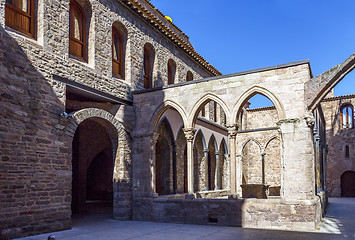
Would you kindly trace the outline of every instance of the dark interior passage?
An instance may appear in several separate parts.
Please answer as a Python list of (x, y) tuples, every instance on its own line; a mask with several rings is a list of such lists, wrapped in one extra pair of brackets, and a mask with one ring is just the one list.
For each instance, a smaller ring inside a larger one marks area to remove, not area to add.
[(85, 213), (112, 212), (113, 192), (113, 171), (114, 165), (112, 143), (109, 135), (105, 128), (101, 124), (94, 120), (89, 119), (81, 123), (77, 129), (73, 141), (73, 156), (72, 163), (73, 169), (72, 192), (72, 213)]

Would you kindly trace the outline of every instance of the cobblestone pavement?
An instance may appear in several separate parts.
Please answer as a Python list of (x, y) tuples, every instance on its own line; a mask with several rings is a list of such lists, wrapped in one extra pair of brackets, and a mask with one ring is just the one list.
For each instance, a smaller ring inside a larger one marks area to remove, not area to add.
[[(271, 239), (275, 240), (280, 239), (285, 239), (289, 240), (298, 239), (308, 240), (317, 239), (342, 239), (355, 240), (355, 198), (329, 198), (329, 209), (320, 229), (314, 232), (296, 232), (284, 231), (262, 230), (244, 229), (236, 227), (230, 227), (207, 225), (195, 225), (131, 221), (117, 221), (109, 219), (109, 215), (92, 215), (88, 217), (82, 217), (73, 220), (73, 229), (54, 233), (51, 233), (59, 240), (63, 239), (70, 240), (78, 239), (93, 240), (112, 240), (121, 239), (119, 240), (134, 239), (148, 240), (155, 239), (179, 240), (190, 239), (202, 239), (206, 240), (211, 239), (235, 239), (239, 240), (248, 239), (253, 239), (262, 240)], [(44, 234), (21, 239), (34, 240), (46, 240), (50, 234)]]

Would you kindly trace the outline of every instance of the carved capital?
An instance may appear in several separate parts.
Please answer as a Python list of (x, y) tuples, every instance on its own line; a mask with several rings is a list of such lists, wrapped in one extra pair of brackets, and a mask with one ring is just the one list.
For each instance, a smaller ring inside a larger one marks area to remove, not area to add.
[(196, 130), (193, 128), (184, 128), (183, 130), (187, 141), (189, 142), (193, 142)]
[(151, 145), (155, 145), (159, 137), (159, 134), (157, 133), (153, 133), (151, 136), (150, 143)]
[(228, 130), (228, 135), (230, 139), (235, 139), (237, 134), (238, 126), (237, 124), (233, 125), (228, 125), (226, 126)]
[(308, 127), (313, 128), (315, 123), (315, 118), (312, 116), (307, 116), (303, 118), (305, 119), (305, 120), (308, 126)]

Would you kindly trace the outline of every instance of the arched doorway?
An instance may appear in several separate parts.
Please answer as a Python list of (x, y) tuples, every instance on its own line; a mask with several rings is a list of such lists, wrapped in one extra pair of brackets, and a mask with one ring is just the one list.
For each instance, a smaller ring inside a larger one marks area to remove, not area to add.
[(103, 124), (105, 124), (104, 120), (101, 121), (89, 118), (80, 123), (75, 132), (72, 146), (73, 152), (72, 157), (72, 168), (73, 172), (72, 183), (72, 213), (104, 213), (112, 212), (113, 200), (113, 171), (114, 167), (113, 146), (110, 136)]
[(341, 196), (344, 197), (355, 197), (355, 171), (347, 171), (343, 173), (341, 177)]

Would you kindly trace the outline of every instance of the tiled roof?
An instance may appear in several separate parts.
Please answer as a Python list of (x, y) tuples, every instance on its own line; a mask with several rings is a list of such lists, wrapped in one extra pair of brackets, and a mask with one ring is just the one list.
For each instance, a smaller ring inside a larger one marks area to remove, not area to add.
[(264, 111), (276, 109), (276, 107), (274, 106), (266, 106), (268, 107), (253, 108), (254, 109), (248, 108), (246, 110), (251, 112), (260, 111)]
[(155, 28), (172, 41), (176, 45), (184, 51), (191, 57), (201, 66), (211, 73), (213, 76), (217, 76), (222, 75), (218, 70), (209, 63), (200, 55), (196, 52), (189, 41), (187, 36), (175, 25), (171, 22), (166, 19), (164, 15), (149, 2), (145, 0), (121, 0), (123, 3), (139, 15)]
[(332, 97), (323, 99), (322, 101), (329, 101), (338, 100), (342, 99), (355, 98), (355, 94), (350, 94), (352, 95), (345, 95)]

